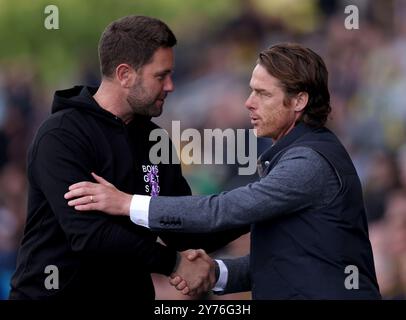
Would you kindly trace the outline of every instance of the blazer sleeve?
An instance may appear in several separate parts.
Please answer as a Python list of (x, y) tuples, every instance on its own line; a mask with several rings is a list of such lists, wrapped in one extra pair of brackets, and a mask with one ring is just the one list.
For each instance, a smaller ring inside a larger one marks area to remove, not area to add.
[[(165, 231), (158, 232), (159, 237), (169, 246), (179, 251), (182, 251), (188, 249), (203, 249), (209, 253), (216, 251), (227, 245), (229, 243), (244, 234), (249, 232), (250, 230), (249, 226), (243, 226), (238, 228), (229, 230), (212, 233), (181, 233), (181, 234)], [(174, 187), (171, 196), (178, 196), (191, 195), (191, 190), (185, 178), (183, 177), (180, 165), (172, 165), (172, 170), (174, 170), (175, 181), (173, 183)]]
[(219, 292), (215, 292), (215, 294), (221, 295), (239, 292), (251, 291), (250, 265), (250, 255), (245, 255), (247, 256), (231, 259), (222, 259), (228, 270), (228, 279), (224, 291)]
[(322, 173), (332, 170), (326, 161), (317, 152), (305, 147), (297, 147), (289, 150), (283, 155), (275, 167), (263, 178), (259, 181), (231, 191), (209, 196), (171, 197), (156, 197), (151, 199), (149, 210), (149, 227), (154, 230), (167, 230), (179, 232), (212, 232), (236, 228), (271, 219), (281, 215), (290, 214), (312, 207), (318, 201), (325, 185), (325, 179)]

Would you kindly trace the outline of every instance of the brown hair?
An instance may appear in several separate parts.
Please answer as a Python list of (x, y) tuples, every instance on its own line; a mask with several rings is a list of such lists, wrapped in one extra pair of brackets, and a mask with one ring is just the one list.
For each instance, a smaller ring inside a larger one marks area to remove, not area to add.
[(316, 127), (324, 126), (331, 111), (330, 100), (330, 95), (328, 89), (328, 72), (322, 58), (313, 51), (298, 44), (288, 43), (282, 43), (270, 47), (259, 54), (258, 63), (264, 67), (271, 75), (279, 80), (286, 95), (285, 104), (288, 104), (290, 99), (297, 94), (301, 92), (307, 92), (309, 96), (309, 101), (300, 120), (311, 126)]
[(143, 16), (135, 16), (134, 15), (124, 17), (109, 24), (106, 28), (101, 36), (98, 46), (100, 66), (102, 76), (110, 77), (118, 65), (122, 63), (129, 63), (134, 69), (138, 69), (149, 62), (156, 50), (161, 47), (173, 47), (177, 41), (174, 34), (164, 22), (154, 18)]

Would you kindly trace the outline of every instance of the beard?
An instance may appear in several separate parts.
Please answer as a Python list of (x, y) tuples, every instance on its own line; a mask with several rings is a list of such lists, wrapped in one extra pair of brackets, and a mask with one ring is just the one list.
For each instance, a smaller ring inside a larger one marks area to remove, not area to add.
[(158, 104), (157, 106), (157, 102), (164, 99), (166, 95), (162, 98), (159, 98), (163, 95), (159, 94), (153, 95), (148, 93), (148, 92), (143, 86), (141, 81), (137, 82), (132, 89), (131, 89), (127, 98), (127, 101), (132, 110), (134, 114), (152, 117), (156, 117), (162, 115), (162, 108), (163, 102)]

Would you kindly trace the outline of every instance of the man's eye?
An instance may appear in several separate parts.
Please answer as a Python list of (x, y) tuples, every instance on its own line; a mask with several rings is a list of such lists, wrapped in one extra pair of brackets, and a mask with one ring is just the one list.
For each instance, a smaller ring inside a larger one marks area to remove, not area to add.
[(257, 96), (264, 97), (271, 97), (272, 95), (268, 92), (261, 91), (257, 93), (259, 95)]

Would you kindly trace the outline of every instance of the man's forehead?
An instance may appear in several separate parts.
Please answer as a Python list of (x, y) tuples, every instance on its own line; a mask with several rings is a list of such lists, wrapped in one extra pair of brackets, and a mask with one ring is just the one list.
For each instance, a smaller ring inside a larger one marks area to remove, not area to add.
[(163, 47), (159, 47), (154, 53), (151, 59), (150, 63), (168, 61), (172, 61), (173, 63), (174, 57), (174, 53), (172, 48)]
[(280, 83), (278, 79), (269, 74), (269, 73), (266, 69), (266, 68), (259, 64), (257, 64), (253, 70), (250, 82), (250, 86), (259, 86), (257, 85), (264, 86), (279, 86)]
[(145, 67), (150, 66), (150, 67), (163, 68), (170, 68), (172, 69), (174, 65), (174, 56), (173, 49), (171, 48), (160, 48), (155, 51), (155, 52), (150, 61), (145, 66)]
[(266, 69), (266, 68), (259, 64), (257, 64), (254, 68), (252, 74), (252, 79), (267, 80), (269, 80), (271, 76)]

